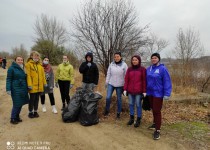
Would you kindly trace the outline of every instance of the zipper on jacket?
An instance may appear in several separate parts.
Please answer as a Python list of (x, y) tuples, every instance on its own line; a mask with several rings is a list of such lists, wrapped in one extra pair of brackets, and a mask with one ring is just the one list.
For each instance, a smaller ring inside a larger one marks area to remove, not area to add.
[[(39, 71), (37, 66), (38, 79), (38, 92), (39, 90)], [(36, 65), (37, 65), (37, 64), (36, 63)]]
[[(38, 69), (35, 69), (38, 76), (38, 92), (39, 90), (39, 70), (37, 66), (37, 62), (36, 64), (36, 68)], [(35, 67), (34, 66), (34, 68), (35, 68)]]

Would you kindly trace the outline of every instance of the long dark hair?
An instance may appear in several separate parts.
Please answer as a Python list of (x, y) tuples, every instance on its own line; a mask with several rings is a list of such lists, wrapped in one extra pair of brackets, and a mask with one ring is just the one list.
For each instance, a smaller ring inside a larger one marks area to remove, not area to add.
[[(133, 68), (137, 68), (141, 67), (141, 57), (138, 55), (134, 55), (133, 57), (132, 55), (131, 61), (131, 65)], [(134, 57), (138, 59), (139, 60), (139, 64), (135, 66), (133, 65), (132, 61)]]

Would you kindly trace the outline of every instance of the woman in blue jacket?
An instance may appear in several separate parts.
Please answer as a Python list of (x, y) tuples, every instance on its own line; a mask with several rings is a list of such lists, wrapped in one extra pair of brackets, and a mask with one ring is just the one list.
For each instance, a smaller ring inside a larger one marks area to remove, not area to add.
[(28, 104), (29, 100), (29, 98), (27, 88), (26, 74), (25, 74), (23, 66), (23, 58), (20, 56), (19, 56), (15, 58), (15, 60), (9, 68), (7, 73), (6, 86), (6, 90), (7, 94), (11, 95), (13, 103), (13, 106), (11, 114), (11, 121), (9, 121), (13, 124), (17, 124), (20, 122), (22, 122), (22, 120), (19, 115), (21, 111), (23, 105)]
[(150, 106), (152, 109), (153, 115), (153, 119), (154, 117), (153, 124), (148, 128), (153, 129), (155, 129), (155, 131), (153, 135), (153, 138), (156, 140), (160, 138), (161, 117), (161, 110), (163, 102), (163, 100), (168, 100), (171, 94), (172, 89), (172, 85), (170, 76), (168, 71), (164, 64), (160, 64), (160, 55), (157, 53), (153, 53), (151, 56), (151, 61), (152, 65), (151, 66), (147, 68), (147, 95), (149, 96)]

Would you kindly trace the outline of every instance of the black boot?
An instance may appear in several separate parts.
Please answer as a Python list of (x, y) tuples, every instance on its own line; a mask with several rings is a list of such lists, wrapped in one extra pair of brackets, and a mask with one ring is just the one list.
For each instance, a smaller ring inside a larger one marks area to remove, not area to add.
[(139, 117), (138, 117), (134, 125), (135, 128), (139, 127), (141, 122), (141, 118)]
[(10, 122), (12, 124), (18, 124), (18, 121), (15, 119), (11, 119)]
[(130, 115), (130, 119), (127, 124), (128, 125), (132, 125), (134, 122), (134, 116), (132, 115)]
[(22, 122), (22, 120), (19, 115), (17, 115), (17, 119), (16, 119), (18, 122)]
[(116, 118), (119, 119), (120, 119), (120, 113), (118, 111)]
[(40, 115), (36, 112), (34, 112), (33, 116), (34, 114), (34, 118), (38, 118), (39, 116)]
[(30, 112), (28, 115), (29, 118), (34, 118), (33, 112)]
[(110, 115), (109, 114), (109, 111), (105, 108), (103, 115), (106, 116)]

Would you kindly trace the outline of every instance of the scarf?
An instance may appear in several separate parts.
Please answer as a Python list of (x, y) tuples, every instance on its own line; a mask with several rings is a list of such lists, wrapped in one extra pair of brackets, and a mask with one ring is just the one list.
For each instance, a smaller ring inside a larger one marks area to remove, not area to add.
[(118, 65), (122, 63), (122, 59), (118, 62), (114, 61), (116, 62), (114, 63)]
[(51, 67), (50, 64), (45, 65), (47, 64), (43, 64), (44, 71), (47, 73), (49, 73), (51, 71)]

